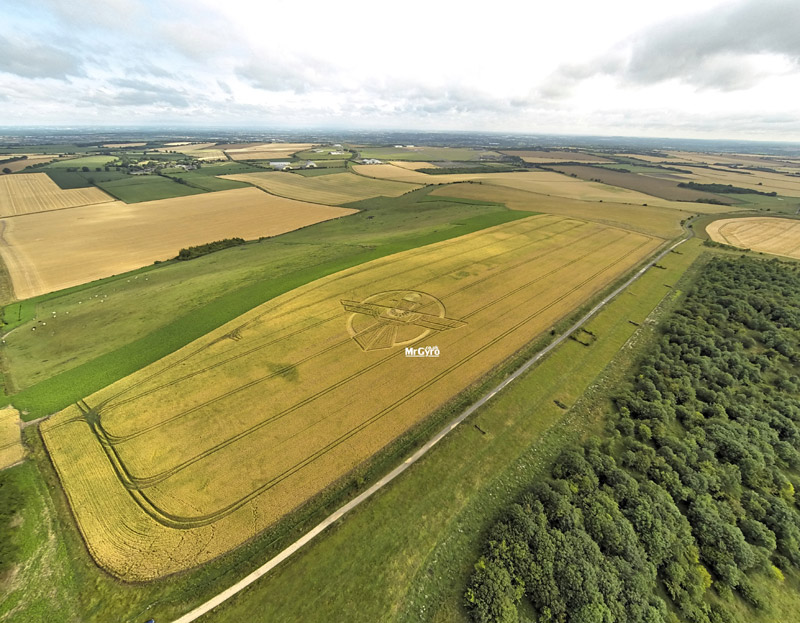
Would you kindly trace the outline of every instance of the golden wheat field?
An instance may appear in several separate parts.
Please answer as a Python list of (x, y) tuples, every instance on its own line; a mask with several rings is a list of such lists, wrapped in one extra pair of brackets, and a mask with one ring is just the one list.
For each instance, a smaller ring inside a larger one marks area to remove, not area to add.
[[(220, 177), (252, 184), (278, 196), (328, 205), (339, 205), (378, 196), (396, 197), (420, 187), (416, 185), (395, 181), (376, 180), (350, 173), (338, 173), (322, 176), (306, 177), (286, 172), (264, 172), (226, 175)], [(413, 174), (413, 171), (405, 171)]]
[(109, 202), (113, 202), (114, 198), (97, 188), (83, 188), (64, 190), (60, 188), (44, 173), (25, 173), (20, 174), (0, 176), (0, 217), (30, 214), (34, 213)]
[(181, 248), (233, 237), (253, 239), (263, 236), (273, 236), (318, 222), (352, 214), (354, 210), (291, 200), (267, 194), (255, 188), (243, 188), (198, 195), (130, 204), (119, 202), (0, 219), (0, 254), (9, 271), (16, 298), (22, 299), (131, 270), (154, 262), (175, 257)]
[[(147, 580), (200, 564), (250, 539), (354, 469), (651, 253), (662, 239), (575, 219), (538, 215), (425, 247), (389, 256), (318, 280), (264, 304), (172, 354), (55, 415), (41, 425), (42, 434), (89, 548), (101, 566), (127, 580)], [(405, 346), (439, 348), (439, 358), (407, 358)]]
[(770, 217), (745, 217), (739, 218), (717, 220), (707, 226), (706, 231), (712, 240), (729, 245), (767, 253), (800, 259), (800, 220)]
[(12, 407), (0, 408), (0, 469), (3, 469), (16, 463), (23, 459), (25, 454), (21, 439), (20, 421), (18, 411)]

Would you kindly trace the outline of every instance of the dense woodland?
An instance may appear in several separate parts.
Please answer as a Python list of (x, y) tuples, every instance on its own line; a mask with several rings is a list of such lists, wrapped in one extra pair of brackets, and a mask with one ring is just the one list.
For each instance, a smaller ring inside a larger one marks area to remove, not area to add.
[(671, 622), (738, 623), (730, 604), (742, 598), (754, 609), (764, 608), (764, 599), (751, 580), (760, 574), (782, 583), (787, 569), (800, 567), (800, 508), (795, 490), (800, 466), (800, 275), (796, 265), (782, 262), (716, 258), (707, 265), (680, 307), (663, 322), (656, 343), (629, 374), (628, 386), (616, 390), (608, 435), (564, 452), (544, 480), (535, 484), (487, 534), (484, 554), (476, 565), (465, 598), (474, 622), (526, 620), (516, 605), (528, 599), (538, 621), (580, 623)]

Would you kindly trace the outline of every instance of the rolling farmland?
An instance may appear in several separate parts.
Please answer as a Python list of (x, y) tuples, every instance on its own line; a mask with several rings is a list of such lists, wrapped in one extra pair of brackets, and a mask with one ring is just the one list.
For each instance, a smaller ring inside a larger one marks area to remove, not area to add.
[(420, 187), (419, 186), (395, 181), (379, 181), (348, 173), (338, 173), (322, 176), (306, 177), (284, 172), (265, 172), (220, 176), (226, 179), (249, 183), (276, 195), (293, 199), (329, 205), (339, 205), (378, 196), (395, 197)]
[(32, 173), (28, 174), (5, 175), (0, 178), (0, 217), (15, 216), (109, 202), (113, 202), (113, 198), (97, 188), (85, 188), (62, 190), (44, 173)]
[[(0, 220), (3, 242), (0, 253), (9, 271), (17, 298), (26, 298), (131, 270), (159, 260), (174, 258), (180, 248), (230, 237), (254, 238), (272, 236), (322, 221), (351, 214), (353, 210), (300, 202), (272, 196), (252, 187), (200, 195), (131, 204), (116, 202), (37, 214), (30, 214)], [(65, 231), (73, 232), (71, 236), (64, 236)], [(65, 193), (83, 191), (59, 191)]]
[(598, 163), (608, 163), (613, 161), (596, 155), (578, 151), (554, 150), (512, 150), (501, 152), (505, 154), (522, 158), (525, 162), (534, 163), (575, 162)]
[(258, 143), (254, 144), (246, 144), (228, 147), (224, 145), (218, 146), (219, 149), (223, 149), (233, 160), (263, 160), (287, 158), (298, 152), (302, 152), (309, 149), (314, 145), (307, 143)]
[(800, 259), (800, 220), (768, 217), (745, 217), (739, 218), (717, 220), (707, 226), (706, 230), (712, 240), (722, 243), (741, 248)]
[(534, 211), (589, 220), (613, 226), (621, 227), (647, 234), (667, 238), (679, 235), (681, 231), (680, 221), (691, 216), (692, 212), (681, 210), (625, 203), (586, 201), (525, 191), (514, 188), (494, 186), (487, 184), (454, 184), (437, 188), (431, 192), (431, 196), (454, 197), (470, 200), (497, 201), (504, 203), (509, 209)]
[[(172, 573), (213, 558), (255, 535), (360, 464), (654, 250), (660, 239), (570, 218), (537, 216), (391, 256), (323, 278), (268, 302), (180, 350), (72, 406), (42, 424), (42, 432), (90, 550), (101, 565), (127, 580), (144, 580)], [(402, 345), (439, 346), (441, 357), (433, 359), (405, 358)]]

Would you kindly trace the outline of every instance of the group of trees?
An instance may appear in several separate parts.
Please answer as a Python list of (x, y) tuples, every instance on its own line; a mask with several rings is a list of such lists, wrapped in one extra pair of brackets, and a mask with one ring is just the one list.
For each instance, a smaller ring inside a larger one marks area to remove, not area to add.
[(795, 265), (774, 261), (718, 258), (711, 261), (678, 310), (663, 322), (657, 343), (632, 371), (627, 387), (617, 391), (608, 435), (563, 452), (544, 481), (536, 484), (488, 533), (485, 552), (476, 565), (465, 599), (475, 622), (518, 621), (517, 603), (526, 598), (537, 612), (538, 621), (568, 623), (729, 623), (736, 620), (725, 604), (740, 597), (756, 609), (765, 604), (751, 580), (758, 572), (782, 582), (786, 570), (800, 566), (800, 508), (791, 475), (800, 468), (800, 378), (800, 275)]
[(715, 183), (704, 184), (691, 181), (689, 182), (682, 182), (678, 183), (678, 187), (714, 193), (737, 194), (754, 194), (768, 196), (776, 196), (777, 192), (765, 192), (747, 188)]
[(233, 237), (213, 242), (181, 249), (178, 255), (175, 259), (180, 260), (188, 260), (230, 247), (237, 246), (245, 244), (245, 240), (238, 237)]

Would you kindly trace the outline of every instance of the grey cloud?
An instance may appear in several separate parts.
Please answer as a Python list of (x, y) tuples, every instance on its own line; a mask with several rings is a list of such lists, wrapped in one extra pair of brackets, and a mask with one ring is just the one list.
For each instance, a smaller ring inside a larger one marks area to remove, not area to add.
[(276, 92), (289, 91), (302, 94), (316, 88), (334, 87), (336, 83), (333, 68), (325, 63), (316, 60), (293, 57), (280, 59), (271, 59), (263, 61), (252, 61), (236, 69), (236, 75), (259, 89)]
[(0, 35), (0, 71), (6, 72), (29, 78), (50, 78), (65, 79), (69, 76), (76, 76), (83, 75), (80, 59), (69, 51), (49, 45), (29, 40), (11, 39)]
[[(88, 101), (104, 105), (119, 106), (167, 105), (181, 108), (189, 106), (190, 101), (183, 92), (172, 87), (155, 84), (143, 80), (124, 78), (108, 80), (108, 84), (113, 87), (117, 87), (114, 92), (101, 92), (93, 95)], [(195, 97), (192, 103), (197, 103)]]
[(730, 91), (752, 87), (764, 77), (764, 72), (748, 62), (747, 55), (772, 54), (781, 55), (795, 65), (800, 65), (800, 38), (797, 34), (797, 26), (800, 22), (800, 3), (795, 0), (744, 0), (698, 15), (672, 20), (646, 30), (626, 43), (623, 49), (612, 50), (584, 64), (562, 66), (541, 86), (537, 95), (544, 98), (555, 99), (568, 95), (576, 84), (591, 77), (606, 75), (614, 76), (629, 84), (649, 85), (675, 79), (698, 88)]

